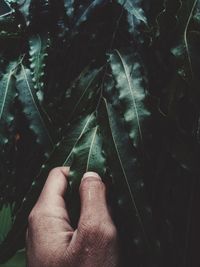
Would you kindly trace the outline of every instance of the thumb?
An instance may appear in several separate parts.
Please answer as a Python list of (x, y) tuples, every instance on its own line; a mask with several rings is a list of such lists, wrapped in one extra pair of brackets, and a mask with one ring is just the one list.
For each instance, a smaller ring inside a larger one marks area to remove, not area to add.
[(96, 222), (96, 223), (102, 221), (106, 222), (110, 222), (112, 221), (110, 215), (107, 204), (106, 199), (106, 190), (105, 186), (100, 177), (97, 173), (92, 172), (89, 172), (85, 173), (82, 179), (79, 190), (80, 191), (81, 207), (81, 212), (80, 216), (79, 225), (92, 224)]

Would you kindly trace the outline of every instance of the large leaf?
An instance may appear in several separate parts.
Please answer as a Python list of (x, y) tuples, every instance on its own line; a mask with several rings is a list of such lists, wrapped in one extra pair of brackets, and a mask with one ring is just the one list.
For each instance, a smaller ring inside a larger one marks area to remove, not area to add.
[(141, 32), (142, 26), (144, 29), (144, 25), (147, 29), (147, 18), (143, 8), (143, 1), (139, 0), (134, 1), (128, 0), (117, 0), (117, 1), (121, 6), (122, 4), (122, 8), (125, 9), (127, 16), (128, 30), (134, 38), (137, 38), (138, 42), (142, 43), (144, 42), (144, 38), (145, 36), (141, 34), (142, 30)]
[(67, 119), (65, 116), (65, 121), (70, 121), (79, 116), (90, 107), (90, 109), (94, 108), (91, 102), (92, 99), (93, 101), (94, 106), (96, 102), (93, 99), (96, 99), (96, 96), (98, 96), (100, 90), (101, 80), (103, 72), (103, 68), (98, 69), (94, 69), (90, 66), (83, 70), (79, 76), (66, 91), (65, 95), (66, 99), (63, 106), (62, 111), (62, 112), (67, 114)]
[[(126, 9), (129, 14), (131, 14), (132, 18), (129, 18), (133, 20), (133, 28), (135, 23), (135, 25), (138, 24), (140, 22), (147, 23), (147, 19), (144, 13), (144, 11), (141, 6), (141, 0), (134, 1), (128, 0), (120, 0), (116, 1), (118, 2)], [(134, 29), (131, 30), (134, 31)]]
[(0, 233), (0, 243), (2, 243), (2, 242), (5, 238), (7, 234), (10, 230), (12, 225), (12, 213), (13, 207), (9, 204), (7, 205), (5, 205), (1, 206), (0, 211), (0, 226), (1, 224)]
[(25, 250), (21, 250), (19, 251), (9, 260), (4, 264), (0, 264), (0, 267), (25, 267), (26, 265), (26, 259)]
[(36, 137), (38, 143), (43, 145), (47, 153), (48, 152), (49, 152), (53, 149), (54, 143), (51, 133), (51, 127), (48, 116), (46, 114), (42, 109), (37, 98), (32, 82), (30, 70), (25, 68), (21, 63), (21, 68), (20, 72), (17, 76), (17, 81), (16, 85), (19, 93), (19, 98), (24, 108), (24, 112), (30, 124), (30, 129), (35, 133)]
[(5, 1), (10, 7), (14, 7), (14, 8), (18, 7), (20, 12), (23, 14), (25, 21), (26, 19), (27, 24), (28, 24), (29, 8), (31, 0), (22, 1), (20, 0), (5, 0)]
[(75, 23), (76, 27), (80, 26), (81, 24), (85, 22), (94, 10), (96, 8), (100, 5), (106, 1), (104, 0), (95, 0), (93, 1), (89, 0), (87, 5), (85, 6), (80, 6), (79, 9), (80, 9), (79, 12), (80, 12), (77, 19), (76, 19)]
[(24, 21), (22, 17), (23, 16), (16, 16), (16, 13), (14, 9), (12, 8), (10, 12), (6, 13), (5, 14), (0, 16), (0, 39), (15, 38), (13, 39), (20, 37), (24, 29)]
[(65, 1), (65, 9), (66, 9), (68, 13), (66, 14), (70, 17), (71, 23), (70, 22), (71, 35), (72, 39), (77, 36), (79, 32), (79, 28), (85, 23), (89, 20), (92, 15), (97, 8), (102, 6), (102, 5), (107, 2), (104, 0), (87, 0), (84, 5), (74, 3), (74, 8), (72, 7), (73, 3), (69, 3), (73, 1)]
[(64, 0), (64, 4), (66, 13), (69, 18), (73, 17), (74, 11), (74, 0)]
[[(123, 121), (109, 103), (104, 99), (101, 104), (101, 112), (99, 115), (101, 130), (103, 134), (104, 146), (108, 157), (107, 162), (113, 176), (114, 185), (114, 189), (117, 193), (118, 207), (119, 209), (118, 220), (120, 220), (120, 208), (123, 216), (128, 216), (128, 221), (122, 223), (126, 227), (130, 229), (128, 234), (130, 235), (132, 248), (129, 249), (133, 252), (133, 247), (141, 253), (146, 253), (146, 260), (151, 249), (151, 255), (155, 247), (155, 242), (154, 237), (152, 240), (152, 231), (151, 210), (146, 201), (145, 190), (144, 175), (141, 159), (139, 160), (137, 151), (131, 146), (130, 140), (123, 123)], [(123, 234), (127, 237), (126, 233)]]
[(15, 86), (15, 79), (14, 74), (16, 71), (17, 63), (15, 62), (9, 65), (7, 69), (7, 73), (5, 74), (4, 75), (0, 82), (0, 133), (0, 141), (1, 149), (3, 149), (4, 145), (8, 143), (8, 130), (12, 123), (13, 123), (14, 117), (13, 113), (11, 112), (17, 93)]
[(0, 15), (1, 17), (6, 15), (11, 12), (11, 9), (8, 5), (4, 0), (1, 0), (0, 3)]
[(137, 54), (129, 53), (125, 53), (115, 50), (110, 56), (109, 60), (113, 75), (116, 80), (116, 89), (118, 93), (119, 101), (121, 102), (121, 106), (123, 114), (129, 133), (131, 139), (133, 143), (137, 148), (138, 143), (143, 143), (143, 123), (150, 115), (149, 110), (145, 106), (145, 101), (147, 97), (147, 87), (144, 70), (142, 70), (141, 62)]
[[(11, 62), (7, 68), (7, 73), (2, 75), (3, 76), (0, 82), (0, 140), (1, 158), (1, 162), (2, 166), (0, 172), (1, 172), (0, 183), (0, 187), (5, 186), (8, 182), (9, 179), (13, 179), (15, 174), (16, 167), (12, 165), (13, 160), (14, 146), (15, 146), (16, 136), (15, 112), (14, 108), (16, 100), (17, 92), (15, 85), (15, 77), (14, 75), (16, 71), (17, 67), (17, 62)], [(3, 199), (3, 193), (2, 196)]]
[(32, 36), (29, 41), (30, 47), (30, 59), (31, 65), (30, 63), (31, 71), (31, 76), (32, 74), (34, 87), (36, 89), (39, 100), (42, 101), (44, 92), (43, 93), (44, 87), (44, 77), (45, 71), (46, 59), (48, 55), (48, 49), (50, 44), (50, 40), (48, 36), (41, 37), (39, 34)]
[(200, 3), (198, 0), (197, 5), (197, 7), (194, 13), (193, 19), (195, 23), (199, 30), (200, 22)]
[(30, 7), (31, 0), (27, 0), (25, 1), (18, 1), (19, 3), (19, 9), (20, 11), (23, 15), (26, 21), (27, 25), (28, 25), (29, 10), (29, 5)]
[(177, 36), (177, 40), (176, 45), (172, 50), (173, 55), (177, 58), (178, 58), (178, 69), (178, 73), (183, 79), (188, 80), (192, 79), (194, 74), (193, 75), (193, 70), (192, 66), (190, 49), (188, 41), (188, 36), (189, 28), (195, 9), (197, 6), (198, 0), (191, 0), (187, 1), (181, 1), (181, 6), (177, 15), (178, 25)]

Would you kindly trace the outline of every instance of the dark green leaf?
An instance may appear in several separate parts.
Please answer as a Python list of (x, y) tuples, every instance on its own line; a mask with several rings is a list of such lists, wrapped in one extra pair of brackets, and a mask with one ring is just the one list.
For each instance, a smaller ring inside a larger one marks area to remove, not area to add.
[(36, 89), (38, 98), (42, 103), (43, 97), (44, 83), (45, 67), (46, 63), (45, 62), (48, 55), (48, 49), (50, 44), (50, 40), (48, 36), (42, 37), (38, 34), (36, 35), (31, 37), (29, 41), (30, 47), (30, 59), (31, 65), (30, 63), (31, 73), (33, 80), (34, 88)]
[(64, 4), (66, 13), (69, 18), (72, 18), (74, 13), (74, 1), (72, 0), (64, 0)]
[[(69, 121), (70, 121), (74, 118), (78, 117), (80, 115), (86, 110), (88, 109), (89, 105), (92, 107), (91, 102), (91, 100), (97, 97), (100, 90), (101, 79), (102, 77), (102, 72), (103, 68), (99, 69), (91, 69), (91, 67), (87, 67), (79, 76), (73, 83), (71, 87), (67, 89), (65, 96), (66, 96), (66, 100), (63, 106), (62, 112), (68, 114), (67, 118), (64, 120)], [(97, 101), (94, 101), (94, 105), (95, 103)]]
[(145, 78), (145, 74), (144, 69), (142, 73), (142, 66), (137, 54), (122, 53), (116, 49), (110, 56), (109, 60), (111, 67), (113, 75), (116, 81), (116, 89), (118, 92), (119, 101), (121, 102), (122, 109), (124, 118), (128, 128), (129, 134), (135, 147), (138, 143), (143, 142), (143, 121), (149, 117), (150, 113), (145, 106), (144, 102), (147, 97), (147, 87)]
[(50, 124), (49, 119), (45, 113), (42, 109), (40, 105), (33, 87), (30, 70), (25, 68), (22, 64), (21, 69), (18, 75), (17, 76), (17, 82), (16, 84), (19, 95), (19, 98), (22, 103), (24, 108), (24, 112), (30, 124), (30, 129), (35, 133), (37, 140), (38, 143), (43, 144), (47, 152), (49, 152), (53, 149), (54, 143), (51, 133), (49, 129), (52, 127), (48, 124)]
[(81, 24), (85, 22), (94, 10), (96, 8), (103, 3), (104, 3), (105, 0), (94, 0), (92, 1), (90, 0), (87, 6), (86, 7), (84, 6), (80, 6), (80, 14), (75, 23), (76, 27), (80, 26)]
[(100, 118), (100, 125), (104, 136), (104, 140), (107, 153), (108, 153), (109, 161), (115, 182), (119, 192), (118, 198), (120, 203), (120, 198), (127, 196), (131, 204), (129, 202), (129, 207), (132, 207), (133, 216), (137, 219), (137, 223), (139, 226), (141, 231), (142, 237), (147, 246), (149, 245), (149, 241), (148, 230), (149, 226), (145, 217), (148, 216), (147, 211), (144, 200), (145, 199), (144, 188), (144, 183), (142, 174), (141, 170), (141, 166), (138, 160), (138, 155), (136, 151), (130, 146), (130, 141), (123, 125), (123, 120), (120, 119), (117, 114), (113, 109), (111, 105), (104, 99), (102, 103)]
[(193, 78), (193, 72), (191, 58), (189, 45), (188, 40), (188, 32), (189, 28), (195, 9), (197, 5), (198, 0), (191, 0), (187, 1), (181, 1), (181, 6), (177, 15), (178, 24), (177, 43), (175, 47), (172, 50), (173, 55), (179, 60), (178, 63), (178, 74), (184, 79), (189, 80)]
[[(8, 138), (8, 129), (11, 125), (14, 119), (14, 115), (12, 114), (11, 109), (14, 103), (17, 93), (15, 86), (15, 77), (14, 75), (16, 71), (17, 63), (15, 62), (9, 65), (7, 69), (7, 73), (5, 74), (4, 75), (0, 82), (0, 142), (1, 148), (2, 150), (4, 145), (8, 143), (9, 139)], [(7, 133), (6, 131), (7, 128)]]
[(8, 261), (4, 264), (0, 264), (0, 267), (25, 267), (26, 265), (26, 259), (25, 250), (21, 250), (19, 251)]
[(146, 24), (147, 23), (147, 19), (144, 13), (144, 11), (141, 6), (141, 2), (143, 1), (139, 1), (123, 0), (118, 0), (119, 4), (121, 4), (127, 11), (129, 13), (132, 15), (132, 19), (133, 19), (135, 23), (133, 24), (137, 24), (140, 20), (141, 21)]
[(12, 219), (13, 221), (12, 215), (12, 211), (13, 209), (11, 205), (9, 204), (7, 205), (3, 205), (0, 209), (0, 226), (1, 224), (0, 233), (0, 244), (2, 243), (5, 238), (7, 234), (10, 230), (12, 225)]
[(3, 0), (1, 0), (0, 3), (0, 15), (1, 17), (4, 16), (10, 12), (11, 12), (11, 9), (7, 3)]

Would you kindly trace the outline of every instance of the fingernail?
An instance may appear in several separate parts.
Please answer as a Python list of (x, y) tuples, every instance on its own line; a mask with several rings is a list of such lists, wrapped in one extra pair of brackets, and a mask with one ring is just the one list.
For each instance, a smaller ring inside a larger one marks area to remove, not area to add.
[(82, 180), (84, 180), (89, 178), (98, 179), (96, 180), (101, 180), (101, 178), (97, 173), (93, 172), (88, 172), (84, 174)]

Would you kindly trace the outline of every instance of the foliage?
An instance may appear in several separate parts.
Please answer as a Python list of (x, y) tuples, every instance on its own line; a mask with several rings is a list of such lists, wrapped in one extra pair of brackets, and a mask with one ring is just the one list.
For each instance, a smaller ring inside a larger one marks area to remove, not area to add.
[(0, 264), (0, 267), (14, 267), (18, 266), (20, 267), (24, 267), (26, 266), (25, 257), (25, 251), (23, 250), (18, 251), (10, 260), (9, 260), (4, 264)]
[(196, 0), (123, 0), (108, 1), (102, 0), (73, 1), (39, 0), (2, 0), (2, 11), (0, 7), (0, 180), (0, 221), (1, 225), (0, 234), (0, 263), (5, 262), (19, 250), (24, 247), (24, 239), (28, 215), (39, 195), (49, 172), (55, 166), (70, 165), (69, 188), (66, 198), (72, 221), (75, 227), (79, 216), (80, 206), (78, 188), (84, 171), (97, 171), (102, 177), (108, 189), (108, 200), (113, 212), (113, 217), (118, 229), (121, 245), (123, 266), (173, 266), (195, 266), (198, 259), (198, 233), (199, 173), (200, 139), (199, 78), (200, 62), (198, 57), (200, 41), (200, 2)]

